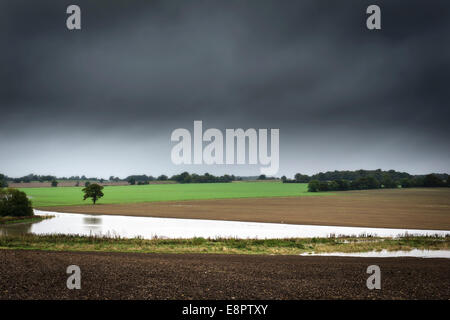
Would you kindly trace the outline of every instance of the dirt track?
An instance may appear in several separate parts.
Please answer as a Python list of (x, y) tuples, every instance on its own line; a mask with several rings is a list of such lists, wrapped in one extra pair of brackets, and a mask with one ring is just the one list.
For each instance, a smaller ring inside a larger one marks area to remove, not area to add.
[(52, 211), (79, 213), (163, 217), (209, 219), (264, 222), (298, 224), (350, 226), (398, 228), (450, 230), (450, 188), (424, 188), (420, 189), (376, 190), (364, 191), (341, 192), (334, 196), (314, 196), (275, 198), (208, 200), (142, 203), (111, 205), (106, 204), (62, 207), (47, 207), (41, 209)]
[[(389, 258), (300, 257), (296, 256), (202, 255), (172, 255), (117, 253), (80, 253), (0, 250), (0, 299), (379, 299), (450, 299), (450, 259)], [(66, 285), (66, 267), (73, 264), (78, 265), (81, 269), (81, 290), (67, 290)], [(368, 290), (366, 286), (367, 277), (366, 268), (373, 263), (381, 267), (381, 290)]]

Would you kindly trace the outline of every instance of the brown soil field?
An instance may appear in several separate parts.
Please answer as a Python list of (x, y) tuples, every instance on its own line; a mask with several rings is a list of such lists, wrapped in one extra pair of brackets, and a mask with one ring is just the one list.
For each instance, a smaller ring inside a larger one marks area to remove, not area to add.
[[(223, 255), (201, 254), (160, 254), (57, 252), (6, 250), (0, 250), (0, 299), (264, 299), (450, 299), (450, 259), (323, 257)], [(81, 270), (81, 290), (69, 290), (66, 286), (67, 277), (66, 268), (70, 265), (78, 265)], [(381, 270), (381, 290), (369, 290), (365, 284), (369, 276), (365, 271), (369, 265), (378, 265)]]
[(207, 200), (162, 202), (123, 204), (107, 205), (109, 204), (40, 208), (44, 210), (61, 212), (118, 215), (181, 218), (263, 222), (297, 224), (372, 227), (446, 230), (450, 230), (450, 188), (422, 188), (418, 189), (374, 190), (339, 192), (332, 196), (279, 197), (275, 198)]

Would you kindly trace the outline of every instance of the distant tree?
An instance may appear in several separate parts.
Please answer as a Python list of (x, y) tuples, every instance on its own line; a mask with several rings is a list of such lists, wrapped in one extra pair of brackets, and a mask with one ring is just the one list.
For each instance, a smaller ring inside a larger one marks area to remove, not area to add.
[(329, 187), (329, 183), (326, 181), (320, 181), (319, 184), (319, 191), (330, 191)]
[(285, 182), (286, 184), (287, 178), (286, 176), (282, 176), (281, 179), (281, 180), (284, 184)]
[[(376, 178), (372, 176), (366, 176), (359, 178), (351, 183), (351, 187), (352, 189), (361, 190), (372, 189), (376, 189), (380, 187), (380, 184)], [(387, 178), (389, 179), (388, 175)]]
[(130, 178), (128, 181), (129, 184), (131, 185), (135, 185), (136, 184), (136, 180), (134, 178)]
[(446, 183), (447, 187), (450, 187), (450, 176), (448, 177), (447, 178)]
[(0, 216), (33, 216), (33, 211), (31, 202), (28, 198), (25, 193), (16, 189), (9, 188), (7, 189), (0, 189)]
[(134, 184), (141, 182), (142, 185), (144, 182), (151, 181), (155, 180), (155, 178), (151, 176), (148, 176), (144, 174), (141, 175), (131, 175), (125, 178), (126, 182), (127, 180), (131, 185), (130, 181), (134, 181)]
[(430, 174), (425, 176), (424, 181), (423, 183), (424, 187), (439, 187), (444, 186), (444, 184), (442, 180), (440, 178), (433, 174)]
[(3, 188), (8, 187), (8, 184), (6, 180), (6, 176), (2, 174), (0, 174), (0, 188)]
[(400, 180), (400, 184), (402, 188), (411, 188), (413, 185), (413, 181), (412, 179), (404, 178)]
[(317, 180), (311, 180), (308, 184), (308, 191), (311, 192), (318, 192), (320, 189), (320, 182)]
[(191, 183), (192, 181), (192, 176), (187, 172), (185, 172), (181, 174), (182, 179), (183, 178), (181, 182), (184, 183)]
[(234, 179), (234, 177), (229, 175), (224, 175), (223, 177), (219, 177), (219, 181), (224, 182), (232, 182)]
[(308, 183), (310, 181), (310, 177), (307, 175), (305, 175), (298, 173), (296, 175), (295, 173), (294, 179), (295, 177), (295, 182), (300, 183)]
[(410, 180), (411, 184), (411, 187), (423, 187), (424, 185), (424, 178), (422, 177), (415, 177)]
[(164, 181), (168, 180), (168, 177), (166, 175), (161, 175), (156, 179), (160, 181)]
[(83, 193), (84, 191), (84, 196), (83, 200), (85, 200), (88, 198), (92, 198), (93, 204), (95, 205), (98, 199), (99, 199), (104, 196), (104, 193), (102, 191), (104, 187), (99, 185), (100, 184), (93, 183), (82, 189)]
[(58, 185), (58, 181), (56, 180), (52, 180), (51, 183), (52, 188), (53, 187), (57, 187)]
[(339, 190), (339, 186), (340, 187), (337, 181), (332, 181), (328, 183), (328, 190), (331, 191), (335, 191)]
[(258, 180), (266, 180), (267, 177), (265, 176), (267, 175), (261, 174), (258, 178)]
[(375, 189), (380, 188), (380, 183), (376, 178), (372, 176), (368, 176), (366, 179), (368, 189)]
[(189, 183), (193, 180), (192, 179), (191, 175), (188, 172), (184, 172), (178, 175), (174, 175), (172, 178), (172, 180), (174, 180), (180, 183)]
[(336, 184), (338, 185), (338, 189), (337, 190), (341, 191), (345, 191), (350, 189), (350, 183), (346, 180), (338, 179), (340, 180), (335, 180)]
[(79, 187), (80, 183), (78, 180), (75, 185), (77, 187)]
[(383, 188), (397, 188), (398, 184), (392, 179), (390, 175), (385, 174), (383, 177), (381, 184), (385, 187)]

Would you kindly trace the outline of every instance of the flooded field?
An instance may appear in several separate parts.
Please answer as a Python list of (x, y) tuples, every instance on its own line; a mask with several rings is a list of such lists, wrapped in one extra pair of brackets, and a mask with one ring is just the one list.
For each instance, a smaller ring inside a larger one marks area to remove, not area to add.
[(67, 234), (90, 235), (107, 235), (128, 238), (140, 237), (146, 239), (157, 237), (162, 238), (191, 238), (195, 237), (212, 238), (218, 237), (227, 238), (256, 238), (260, 239), (269, 238), (298, 238), (327, 237), (331, 235), (337, 235), (353, 236), (368, 235), (384, 237), (394, 237), (405, 234), (416, 235), (443, 235), (450, 234), (450, 231), (438, 230), (405, 229), (383, 228), (346, 227), (336, 226), (298, 225), (291, 224), (269, 223), (192, 219), (164, 218), (141, 217), (112, 215), (95, 215), (51, 212), (35, 210), (36, 215), (54, 215), (54, 218), (34, 223), (0, 226), (0, 235), (14, 235), (27, 233), (40, 234)]
[(396, 257), (394, 258), (405, 257), (433, 258), (445, 258), (450, 259), (450, 250), (424, 250), (414, 249), (409, 251), (389, 251), (385, 250), (379, 251), (361, 252), (353, 253), (336, 252), (328, 253), (321, 253), (317, 254), (311, 253), (300, 254), (303, 256), (322, 256), (359, 257), (364, 257), (389, 258)]

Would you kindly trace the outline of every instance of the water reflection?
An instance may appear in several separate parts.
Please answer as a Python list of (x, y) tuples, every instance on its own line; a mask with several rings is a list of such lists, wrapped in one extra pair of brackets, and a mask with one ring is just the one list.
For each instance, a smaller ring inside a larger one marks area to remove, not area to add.
[(101, 225), (102, 223), (102, 219), (100, 217), (92, 216), (86, 216), (88, 217), (83, 217), (83, 223), (86, 225), (90, 225), (88, 226), (95, 225)]
[(31, 224), (11, 225), (0, 227), (0, 234), (20, 234), (24, 233), (45, 234), (56, 234), (103, 235), (118, 236), (126, 238), (140, 237), (148, 239), (156, 236), (162, 238), (189, 238), (196, 237), (213, 238), (217, 237), (230, 238), (293, 238), (326, 237), (331, 234), (351, 236), (366, 235), (375, 235), (383, 237), (393, 237), (407, 233), (411, 235), (432, 235), (437, 234), (443, 236), (450, 233), (449, 231), (373, 228), (300, 225), (268, 223), (243, 222), (210, 220), (138, 217), (107, 215), (92, 215), (48, 212), (35, 210), (36, 215), (54, 215), (54, 218)]
[(101, 228), (102, 220), (100, 217), (92, 216), (86, 216), (88, 217), (83, 217), (83, 221), (84, 229), (91, 234), (97, 234), (101, 232)]
[(5, 236), (9, 235), (12, 236), (21, 235), (29, 233), (31, 233), (32, 224), (30, 223), (18, 223), (20, 224), (4, 225), (0, 225), (0, 236)]

